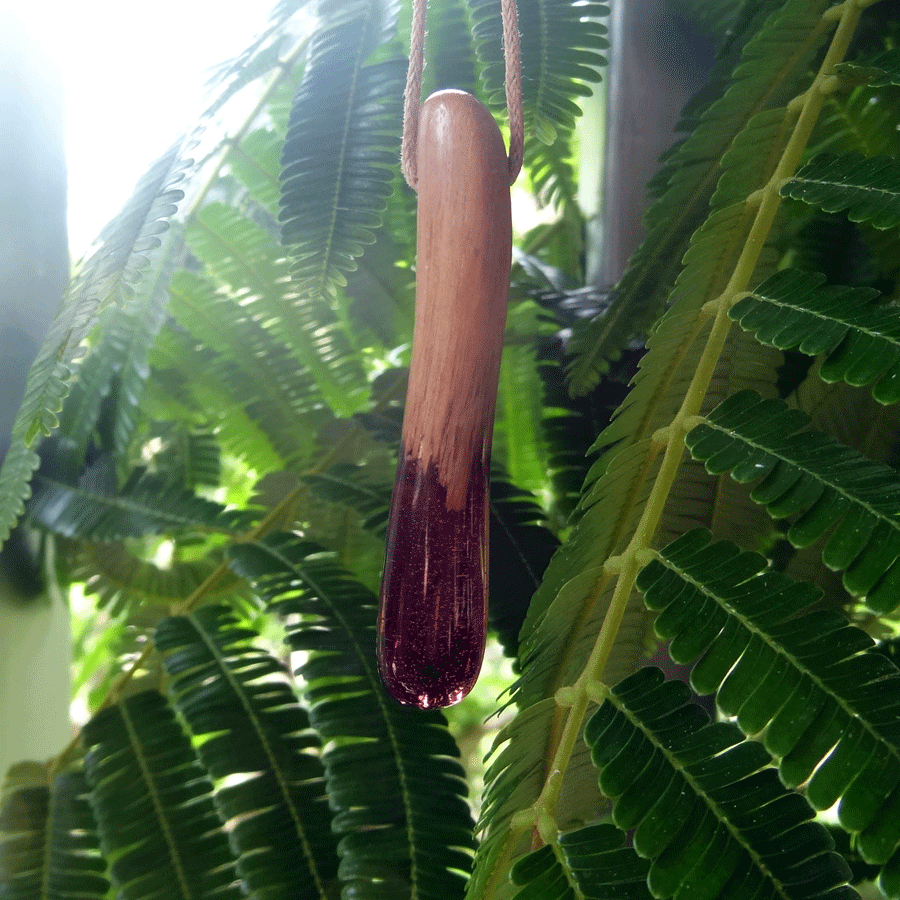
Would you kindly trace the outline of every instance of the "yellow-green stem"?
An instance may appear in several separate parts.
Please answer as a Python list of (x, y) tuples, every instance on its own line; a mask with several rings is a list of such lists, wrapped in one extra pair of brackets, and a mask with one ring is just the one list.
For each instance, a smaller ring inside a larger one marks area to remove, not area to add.
[(822, 108), (834, 67), (845, 55), (862, 10), (872, 0), (848, 0), (828, 11), (825, 16), (838, 17), (838, 26), (816, 78), (803, 98), (801, 111), (791, 136), (771, 178), (757, 195), (759, 206), (742, 251), (723, 294), (706, 306), (715, 310), (715, 318), (699, 362), (678, 412), (672, 422), (655, 437), (665, 440), (664, 457), (634, 535), (614, 566), (617, 583), (605, 618), (587, 663), (574, 686), (557, 692), (557, 702), (568, 707), (565, 724), (541, 794), (531, 807), (514, 818), (514, 825), (521, 830), (528, 818), (541, 824), (541, 838), (555, 845), (558, 841), (546, 823), (552, 820), (562, 780), (591, 700), (600, 701), (606, 689), (601, 680), (640, 567), (638, 553), (649, 548), (663, 513), (684, 452), (684, 422), (699, 412), (725, 345), (731, 324), (727, 316), (728, 309), (748, 286), (780, 205), (780, 187), (796, 170)]

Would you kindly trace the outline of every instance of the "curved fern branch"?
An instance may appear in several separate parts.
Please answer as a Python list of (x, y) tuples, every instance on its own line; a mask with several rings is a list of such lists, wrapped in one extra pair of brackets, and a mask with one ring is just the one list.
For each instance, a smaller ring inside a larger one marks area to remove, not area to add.
[(158, 894), (188, 900), (214, 893), (223, 899), (242, 896), (225, 833), (212, 800), (212, 786), (174, 714), (162, 696), (153, 691), (137, 694), (97, 714), (84, 728), (85, 768), (104, 855), (111, 860), (110, 875), (114, 886), (126, 900), (145, 900)]
[(289, 629), (290, 646), (309, 655), (297, 671), (305, 681), (312, 725), (326, 744), (323, 757), (341, 857), (346, 889), (361, 898), (382, 898), (385, 884), (391, 884), (398, 895), (425, 900), (461, 896), (465, 880), (460, 873), (470, 869), (473, 825), (464, 794), (463, 770), (455, 760), (459, 753), (440, 713), (415, 710), (395, 703), (383, 690), (375, 660), (375, 597), (339, 569), (318, 547), (292, 535), (276, 535), (256, 544), (234, 547), (232, 555), (234, 569), (249, 580), (274, 612), (299, 618)]
[(767, 560), (759, 554), (743, 552), (728, 542), (710, 543), (709, 533), (699, 530), (684, 535), (655, 555), (636, 579), (649, 607), (660, 612), (655, 627), (660, 637), (671, 638), (670, 653), (677, 662), (689, 663), (703, 656), (691, 672), (691, 684), (700, 694), (716, 693), (717, 706), (727, 715), (734, 716), (745, 735), (760, 735), (765, 748), (778, 760), (782, 782), (791, 788), (806, 783), (805, 795), (816, 809), (828, 809), (840, 799), (838, 815), (842, 825), (856, 835), (856, 845), (867, 862), (886, 863), (900, 843), (900, 826), (887, 826), (894, 806), (900, 799), (900, 742), (900, 673), (884, 656), (869, 652), (875, 642), (838, 613), (809, 610), (820, 594), (809, 585), (770, 570)]
[(140, 181), (131, 199), (121, 213), (100, 233), (100, 244), (76, 278), (31, 368), (23, 400), (13, 428), (11, 445), (0, 469), (0, 541), (4, 541), (24, 507), (23, 501), (29, 495), (28, 482), (38, 463), (34, 447), (38, 440), (58, 426), (57, 415), (68, 392), (73, 363), (83, 352), (82, 341), (94, 325), (99, 314), (111, 304), (124, 304), (134, 297), (134, 285), (147, 263), (147, 254), (160, 246), (161, 236), (184, 193), (176, 186), (182, 179), (192, 160), (182, 158), (182, 142), (178, 142), (160, 158)]
[[(631, 415), (622, 433), (625, 445), (598, 463), (599, 484), (626, 496), (625, 513), (608, 526), (609, 506), (587, 510), (560, 556), (565, 556), (581, 531), (584, 539), (573, 566), (563, 566), (567, 580), (557, 575), (523, 628), (524, 671), (521, 715), (528, 715), (536, 701), (527, 686), (530, 672), (548, 672), (550, 685), (540, 696), (554, 696), (554, 704), (542, 706), (544, 740), (537, 736), (528, 751), (530, 765), (543, 772), (539, 795), (530, 795), (534, 782), (519, 790), (502, 769), (490, 788), (504, 796), (516, 791), (522, 811), (511, 820), (498, 822), (505, 831), (490, 832), (479, 854), (473, 883), (489, 897), (500, 887), (491, 873), (499, 859), (509, 859), (530, 829), (537, 829), (545, 842), (553, 839), (557, 818), (568, 812), (559, 802), (594, 687), (606, 670), (629, 607), (638, 567), (635, 555), (651, 546), (680, 471), (686, 420), (701, 410), (728, 342), (730, 322), (726, 311), (749, 286), (771, 231), (780, 202), (779, 187), (796, 171), (824, 102), (823, 84), (846, 53), (862, 10), (847, 5), (823, 15), (823, 4), (797, 0), (782, 6), (762, 31), (742, 72), (747, 80), (734, 89), (736, 101), (744, 97), (754, 115), (779, 91), (804, 87), (801, 99), (785, 110), (790, 134), (773, 170), (750, 204), (741, 202), (714, 212), (701, 231), (681, 278), (682, 299), (658, 325), (653, 340), (663, 351), (658, 357), (652, 345), (641, 367), (650, 374), (633, 389), (641, 401), (620, 413), (619, 421)], [(557, 601), (566, 609), (564, 594), (575, 591), (579, 625), (598, 614), (604, 617), (600, 629), (562, 636), (549, 613)], [(805, 64), (831, 24), (838, 26), (811, 86), (806, 83)], [(748, 123), (747, 107), (737, 101), (727, 111), (728, 122)], [(779, 62), (769, 70), (773, 52)]]
[(862, 596), (873, 611), (888, 612), (898, 604), (897, 586), (900, 581), (900, 482), (894, 469), (871, 461), (821, 432), (804, 430), (809, 422), (807, 415), (777, 400), (764, 400), (751, 392), (742, 392), (731, 397), (694, 427), (694, 419), (685, 424), (692, 429), (684, 439), (694, 457), (703, 461), (709, 471), (718, 474), (730, 471), (734, 479), (744, 483), (763, 479), (750, 495), (755, 502), (765, 505), (773, 518), (796, 517), (786, 535), (796, 547), (807, 547), (824, 534), (832, 532), (822, 551), (822, 559), (831, 569), (844, 570), (844, 587), (854, 596)]
[(231, 837), (240, 854), (237, 865), (249, 888), (271, 897), (325, 898), (329, 883), (337, 877), (337, 854), (324, 795), (324, 771), (316, 752), (320, 745), (285, 678), (286, 672), (279, 662), (250, 642), (256, 635), (240, 625), (228, 607), (207, 606), (188, 616), (162, 620), (155, 632), (154, 643), (163, 654), (166, 671), (171, 676), (175, 704), (195, 736), (208, 737), (199, 747), (200, 758), (214, 779), (241, 774), (246, 777), (220, 788), (215, 798), (225, 820), (238, 820)]
[(845, 212), (852, 222), (866, 222), (879, 229), (890, 229), (900, 223), (900, 167), (895, 158), (885, 157), (865, 158), (858, 154), (835, 155), (823, 153), (815, 157), (781, 188), (782, 196), (800, 200), (828, 212)]
[[(800, 796), (783, 788), (762, 744), (746, 740), (738, 728), (727, 723), (710, 723), (701, 708), (687, 702), (690, 690), (681, 682), (666, 682), (660, 670), (649, 667), (616, 685), (585, 726), (585, 740), (591, 747), (604, 792), (613, 798), (613, 820), (620, 827), (634, 830), (634, 846), (639, 854), (651, 860), (647, 882), (654, 897), (728, 898), (737, 896), (829, 898), (859, 897), (847, 883), (851, 874), (824, 827), (813, 821), (814, 811)], [(647, 790), (646, 779), (653, 780), (654, 790)]]

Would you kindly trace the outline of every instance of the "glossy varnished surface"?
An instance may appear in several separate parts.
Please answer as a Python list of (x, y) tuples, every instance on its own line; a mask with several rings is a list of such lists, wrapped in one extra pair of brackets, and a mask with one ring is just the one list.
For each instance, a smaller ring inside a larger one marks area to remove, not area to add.
[(511, 223), (507, 154), (498, 129), (488, 110), (472, 96), (458, 91), (442, 91), (426, 100), (420, 115), (418, 145), (418, 207), (415, 329), (397, 479), (394, 490), (381, 595), (378, 636), (379, 668), (386, 688), (399, 702), (424, 708), (446, 706), (458, 701), (474, 686), (483, 656), (486, 630), (488, 553), (486, 519), (490, 447), (506, 312), (511, 250)]
[(440, 483), (434, 463), (425, 469), (414, 459), (400, 461), (389, 525), (389, 538), (379, 618), (378, 658), (381, 676), (390, 694), (402, 703), (423, 708), (449, 706), (462, 698), (474, 685), (482, 662), (485, 633), (488, 566), (486, 537), (487, 475), (479, 460), (472, 468), (462, 509), (447, 509), (446, 490)]

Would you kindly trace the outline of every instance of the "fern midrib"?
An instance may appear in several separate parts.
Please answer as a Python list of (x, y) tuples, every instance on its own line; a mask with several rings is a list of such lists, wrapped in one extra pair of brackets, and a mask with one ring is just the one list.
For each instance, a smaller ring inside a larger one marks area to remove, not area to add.
[(750, 857), (755, 867), (763, 873), (776, 890), (778, 896), (787, 900), (791, 900), (794, 896), (775, 875), (765, 862), (760, 854), (745, 840), (742, 831), (732, 824), (724, 810), (719, 805), (687, 770), (670, 750), (657, 740), (652, 730), (648, 729), (625, 705), (620, 703), (611, 692), (607, 691), (605, 699), (614, 705), (620, 714), (624, 715), (633, 727), (641, 732), (655, 750), (661, 753), (674, 771), (689, 784), (695, 796), (701, 799), (720, 824), (724, 825), (733, 840), (740, 845)]
[[(647, 557), (656, 560), (726, 612), (728, 616), (738, 621), (745, 630), (756, 637), (788, 663), (790, 667), (808, 677), (823, 694), (834, 701), (850, 722), (855, 722), (881, 747), (887, 750), (897, 763), (900, 764), (900, 747), (883, 736), (840, 695), (832, 690), (823, 679), (806, 665), (779, 641), (771, 637), (751, 620), (728, 603), (726, 599), (718, 596), (684, 570), (674, 565), (666, 558), (655, 551), (648, 551)], [(849, 657), (844, 657), (841, 662), (859, 654), (853, 654)]]
[(365, 38), (374, 16), (373, 5), (369, 3), (352, 70), (352, 76), (342, 131), (340, 151), (338, 157), (337, 174), (333, 192), (329, 225), (326, 230), (327, 240), (319, 255), (320, 263), (318, 273), (315, 278), (317, 296), (327, 300), (326, 286), (331, 265), (330, 261), (332, 255), (341, 190), (346, 166), (347, 148), (350, 138), (352, 120), (360, 74), (365, 58), (366, 43)]
[[(659, 272), (664, 273), (675, 271), (680, 264), (680, 256), (671, 252), (683, 230), (683, 224), (694, 220), (700, 207), (708, 202), (713, 190), (713, 183), (720, 175), (721, 160), (728, 147), (722, 142), (709, 157), (708, 169), (698, 182), (697, 187), (681, 215), (666, 218), (667, 225), (654, 240), (650, 252), (642, 262), (635, 285), (630, 288), (626, 297), (633, 297), (642, 290), (642, 286)], [(740, 132), (759, 113), (765, 110), (783, 79), (788, 76), (809, 45), (815, 42), (818, 33), (818, 28), (810, 33), (808, 40), (786, 64), (779, 75), (771, 81), (769, 90), (764, 93), (753, 107), (749, 108), (732, 135)], [(633, 313), (628, 303), (616, 301), (603, 318), (604, 325), (594, 342), (594, 349), (585, 356), (586, 362), (578, 364), (578, 370), (595, 368), (597, 355), (605, 346), (609, 336), (620, 329), (619, 321), (624, 316)], [(667, 283), (668, 276), (656, 279), (661, 283)], [(627, 272), (622, 280), (628, 279), (631, 273)]]
[(139, 741), (126, 704), (120, 702), (119, 707), (122, 721), (126, 729), (134, 758), (139, 767), (156, 815), (156, 819), (162, 833), (169, 852), (169, 858), (173, 865), (182, 897), (186, 900), (194, 900), (194, 895), (190, 889), (186, 873), (181, 860), (179, 842), (172, 833), (165, 815), (163, 805), (157, 791), (155, 782), (143, 754), (143, 748)]
[(317, 861), (302, 821), (299, 815), (281, 766), (268, 739), (264, 728), (243, 688), (243, 683), (235, 677), (221, 650), (195, 616), (191, 612), (187, 617), (194, 627), (203, 644), (218, 666), (221, 674), (239, 701), (268, 760), (269, 771), (275, 777), (281, 796), (294, 824), (294, 828), (301, 843), (310, 873), (315, 884), (318, 895), (323, 898), (327, 896), (326, 887), (318, 868)]
[[(341, 612), (339, 604), (328, 603), (332, 614), (347, 636), (365, 675), (370, 695), (378, 706), (388, 737), (398, 776), (404, 807), (404, 818), (408, 845), (410, 849), (410, 862), (411, 900), (415, 900), (419, 897), (417, 864), (415, 852), (417, 845), (412, 824), (412, 806), (408, 799), (416, 793), (410, 788), (398, 737), (386, 702), (387, 694), (379, 689), (380, 677), (370, 664), (368, 655), (356, 639), (354, 627)], [(331, 595), (320, 584), (303, 569), (296, 566), (286, 557), (274, 554), (273, 547), (265, 546), (265, 551), (276, 555), (284, 566), (296, 572), (304, 582), (323, 600)]]
[[(805, 475), (811, 475), (817, 481), (836, 493), (843, 499), (847, 500), (850, 508), (861, 508), (880, 523), (888, 525), (895, 533), (900, 534), (900, 518), (894, 513), (888, 513), (871, 504), (863, 501), (857, 496), (849, 492), (840, 482), (836, 483), (824, 475), (809, 472), (801, 467), (798, 463), (773, 449), (744, 436), (740, 436), (741, 442), (754, 449), (763, 451), (767, 455), (776, 459), (781, 463), (800, 470)], [(725, 435), (729, 435), (728, 430), (704, 417), (694, 416), (684, 421), (685, 432), (697, 423)]]
[(714, 322), (698, 365), (680, 408), (672, 423), (654, 433), (653, 440), (666, 448), (663, 460), (632, 540), (621, 554), (606, 561), (604, 568), (608, 575), (619, 576), (607, 614), (587, 663), (574, 686), (556, 691), (557, 704), (570, 707), (558, 747), (545, 771), (550, 773), (537, 800), (514, 819), (520, 829), (528, 819), (536, 824), (545, 842), (557, 844), (558, 835), (553, 814), (562, 784), (562, 775), (567, 769), (590, 699), (600, 702), (607, 694), (601, 679), (615, 642), (619, 627), (639, 569), (637, 553), (648, 550), (662, 515), (684, 453), (685, 422), (688, 416), (698, 414), (732, 325), (726, 314), (739, 293), (746, 290), (781, 202), (779, 187), (796, 170), (826, 97), (823, 87), (825, 80), (846, 52), (862, 11), (862, 5), (846, 2), (826, 12), (817, 28), (823, 27), (830, 19), (838, 18), (838, 25), (818, 73), (802, 97), (802, 107), (792, 134), (775, 171), (757, 197), (757, 212), (741, 254), (724, 291), (698, 311), (699, 315), (714, 313)]

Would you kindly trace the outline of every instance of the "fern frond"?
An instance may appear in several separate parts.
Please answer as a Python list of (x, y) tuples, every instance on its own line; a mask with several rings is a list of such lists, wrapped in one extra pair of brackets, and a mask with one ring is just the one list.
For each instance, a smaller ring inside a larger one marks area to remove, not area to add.
[(269, 897), (325, 898), (337, 873), (337, 854), (326, 805), (323, 767), (316, 753), (320, 745), (288, 683), (283, 665), (251, 642), (257, 635), (241, 626), (228, 607), (207, 606), (190, 615), (162, 620), (155, 631), (154, 644), (163, 653), (165, 670), (172, 679), (174, 702), (195, 737), (207, 737), (198, 748), (200, 759), (215, 780), (241, 774), (244, 779), (220, 787), (215, 798), (224, 820), (238, 821), (230, 836), (240, 855), (237, 866), (249, 890)]
[(101, 315), (97, 340), (75, 371), (74, 382), (60, 414), (59, 432), (84, 452), (101, 414), (101, 405), (112, 392), (113, 414), (111, 448), (124, 456), (137, 425), (138, 409), (149, 372), (148, 358), (151, 346), (162, 326), (169, 299), (168, 286), (175, 268), (183, 252), (180, 237), (176, 229), (168, 229), (162, 246), (148, 263), (132, 293), (120, 303), (107, 307)]
[(716, 693), (717, 706), (749, 735), (762, 734), (762, 742), (778, 761), (782, 781), (791, 788), (806, 782), (805, 795), (816, 809), (828, 809), (840, 799), (838, 817), (843, 827), (856, 834), (856, 845), (868, 862), (885, 863), (900, 843), (900, 825), (890, 826), (894, 804), (900, 802), (900, 672), (883, 656), (870, 652), (874, 641), (835, 612), (809, 611), (820, 596), (816, 589), (771, 570), (766, 558), (726, 542), (710, 543), (710, 533), (700, 530), (688, 533), (659, 552), (638, 576), (637, 584), (650, 608), (660, 612), (655, 625), (658, 635), (670, 640), (670, 656), (684, 665), (702, 656), (691, 672), (691, 685), (701, 694)]
[(428, 12), (425, 58), (429, 61), (422, 76), (426, 82), (423, 92), (426, 96), (435, 91), (445, 89), (456, 89), (475, 94), (476, 87), (475, 54), (471, 29), (468, 19), (466, 0), (446, 0), (439, 4), (435, 4)]
[(47, 892), (48, 897), (76, 896), (81, 900), (101, 900), (109, 896), (110, 885), (106, 875), (107, 862), (102, 856), (96, 822), (89, 802), (86, 778), (82, 770), (57, 775), (53, 781), (49, 811), (49, 857), (45, 871), (48, 877)]
[(492, 448), (492, 458), (502, 464), (510, 479), (521, 488), (536, 492), (543, 489), (546, 482), (547, 450), (540, 427), (543, 419), (541, 376), (537, 364), (535, 343), (551, 329), (537, 306), (530, 302), (512, 304), (507, 317), (506, 340), (503, 352), (498, 386)]
[(241, 141), (240, 150), (229, 157), (228, 164), (229, 172), (274, 219), (278, 215), (280, 200), (280, 156), (284, 137), (273, 128), (258, 128), (250, 133)]
[(105, 876), (106, 862), (101, 856), (96, 825), (87, 797), (87, 787), (83, 772), (71, 772), (56, 776), (49, 788), (47, 767), (36, 764), (19, 764), (11, 770), (4, 786), (4, 801), (0, 816), (0, 895), (7, 900), (29, 900), (47, 897), (77, 897), (81, 900), (102, 900), (108, 895), (109, 884)]
[[(754, 4), (746, 11), (738, 37), (747, 40), (730, 80), (732, 86), (700, 113), (688, 118), (692, 133), (667, 157), (658, 198), (645, 216), (647, 240), (633, 257), (616, 290), (616, 298), (612, 308), (574, 331), (572, 349), (576, 357), (570, 368), (570, 390), (582, 394), (596, 384), (609, 359), (615, 358), (633, 335), (643, 334), (658, 314), (679, 270), (692, 235), (709, 214), (709, 202), (721, 174), (723, 157), (738, 135), (753, 122), (766, 122), (770, 129), (778, 124), (756, 116), (785, 105), (808, 79), (808, 64), (827, 35), (820, 18), (828, 3), (793, 0), (787, 3)], [(718, 207), (715, 212), (727, 220), (708, 221), (703, 235), (717, 241), (718, 256), (708, 240), (709, 253), (704, 255), (711, 265), (717, 259), (724, 270), (728, 264), (722, 261), (723, 246), (743, 215), (736, 209)], [(751, 171), (757, 169), (752, 141), (748, 141), (742, 154), (730, 156), (730, 166), (749, 166)], [(684, 278), (678, 295), (700, 305), (702, 289)], [(761, 183), (746, 181), (744, 197)], [(700, 234), (693, 238), (695, 249), (701, 242)], [(760, 28), (758, 18), (766, 19)]]
[[(609, 14), (609, 8), (596, 0), (583, 4), (565, 0), (539, 0), (523, 6), (519, 13), (523, 105), (525, 120), (544, 144), (551, 145), (559, 131), (571, 131), (580, 112), (574, 97), (591, 95), (590, 84), (597, 81), (605, 60), (599, 51), (609, 46), (605, 39), (607, 28), (599, 21)], [(502, 24), (499, 7), (484, 0), (470, 0), (474, 37), (479, 59), (483, 67), (482, 77), (493, 104), (505, 103), (504, 87), (505, 71), (502, 43)]]
[(546, 845), (521, 859), (512, 867), (510, 876), (514, 884), (523, 888), (515, 894), (514, 900), (568, 900), (575, 895), (590, 900), (619, 897), (631, 900), (650, 900), (651, 895), (646, 883), (649, 863), (637, 855), (632, 848), (623, 846), (626, 836), (612, 824), (599, 824), (565, 833), (559, 837), (558, 851), (561, 856), (556, 857), (557, 847)]
[(781, 196), (793, 198), (831, 213), (845, 212), (851, 221), (868, 223), (873, 227), (884, 230), (896, 227), (900, 222), (900, 167), (894, 157), (865, 158), (859, 154), (836, 155), (821, 152), (799, 170), (781, 189)]
[[(608, 47), (606, 26), (600, 21), (610, 13), (608, 7), (595, 0), (580, 4), (569, 0), (538, 0), (522, 5), (518, 11), (521, 40), (523, 110), (528, 134), (525, 143), (525, 163), (545, 199), (569, 203), (574, 202), (576, 187), (571, 160), (573, 128), (580, 111), (575, 98), (591, 95), (591, 85), (600, 80), (599, 70), (607, 63), (600, 51)], [(505, 106), (504, 79), (505, 68), (502, 43), (502, 24), (499, 5), (488, 0), (470, 0), (474, 38), (486, 91), (493, 107)]]
[[(142, 606), (170, 609), (176, 607), (192, 595), (209, 577), (221, 561), (214, 554), (199, 560), (177, 560), (164, 568), (137, 556), (123, 543), (88, 543), (84, 543), (83, 556), (77, 558), (72, 576), (85, 584), (85, 591), (98, 609), (107, 609), (110, 616), (117, 616), (127, 608)], [(217, 579), (215, 588), (207, 587), (203, 597), (210, 602), (226, 600), (240, 595), (243, 582), (232, 575)]]
[(186, 239), (205, 266), (205, 274), (237, 308), (224, 314), (239, 318), (247, 317), (288, 351), (307, 380), (311, 378), (322, 397), (337, 414), (346, 416), (357, 410), (360, 396), (364, 396), (365, 375), (349, 338), (329, 304), (293, 293), (287, 260), (271, 234), (239, 212), (221, 203), (211, 203), (204, 207), (186, 227)]
[(185, 490), (192, 491), (201, 486), (216, 487), (220, 484), (222, 468), (221, 447), (215, 435), (209, 431), (201, 430), (190, 431), (179, 429), (165, 429), (160, 436), (163, 442), (161, 450), (153, 455), (152, 469), (163, 481), (177, 486)]
[(335, 814), (332, 827), (340, 837), (338, 848), (345, 891), (361, 898), (382, 898), (388, 883), (394, 897), (414, 896), (423, 900), (461, 896), (471, 857), (473, 823), (464, 796), (463, 770), (455, 760), (459, 753), (440, 712), (425, 712), (398, 705), (385, 692), (378, 675), (375, 654), (376, 597), (348, 577), (317, 546), (291, 535), (275, 535), (258, 544), (233, 547), (232, 555), (234, 570), (249, 580), (275, 613), (300, 617), (289, 629), (290, 647), (310, 654), (297, 672), (305, 681), (312, 725), (325, 744), (323, 756), (330, 800)]
[(82, 342), (94, 325), (99, 314), (110, 304), (122, 304), (135, 295), (133, 287), (147, 263), (147, 253), (156, 249), (184, 192), (174, 186), (182, 180), (191, 160), (182, 158), (182, 145), (180, 141), (163, 155), (139, 182), (132, 197), (123, 210), (101, 233), (98, 247), (79, 273), (50, 328), (30, 371), (23, 399), (13, 427), (10, 449), (0, 468), (0, 541), (4, 541), (24, 508), (24, 501), (29, 495), (28, 483), (38, 461), (33, 449), (40, 438), (50, 433), (59, 424), (57, 415), (68, 392), (73, 363), (83, 352)]
[(178, 489), (156, 477), (147, 475), (138, 478), (118, 492), (110, 490), (107, 468), (101, 462), (85, 471), (74, 484), (49, 469), (35, 475), (33, 496), (29, 502), (28, 513), (34, 520), (55, 533), (68, 537), (80, 537), (104, 542), (121, 540), (128, 537), (188, 530), (231, 535), (251, 528), (257, 518), (254, 514), (231, 509), (188, 491)]
[(711, 723), (699, 706), (686, 702), (691, 694), (684, 682), (666, 682), (660, 670), (647, 667), (616, 686), (586, 724), (584, 735), (600, 773), (601, 788), (613, 801), (613, 820), (620, 828), (634, 829), (634, 850), (651, 861), (647, 882), (653, 897), (668, 898), (674, 895), (695, 898), (761, 897), (852, 898), (859, 897), (847, 883), (851, 874), (823, 826), (813, 821), (814, 811), (800, 795), (784, 789), (765, 749), (759, 742), (746, 741), (738, 728), (728, 723)]
[(388, 198), (399, 148), (401, 102), (406, 64), (399, 56), (372, 61), (372, 56), (393, 39), (399, 3), (394, 0), (355, 0), (317, 31), (311, 43), (303, 78), (295, 99), (282, 156), (282, 242), (293, 250), (293, 277), (301, 298), (328, 300), (356, 265), (355, 260), (373, 240)]
[(900, 398), (900, 314), (894, 307), (878, 302), (881, 296), (874, 289), (827, 286), (823, 275), (784, 269), (775, 274), (736, 303), (729, 311), (729, 316), (746, 330), (753, 332), (759, 341), (783, 349), (797, 349), (808, 355), (827, 355), (819, 371), (820, 378), (830, 383), (840, 380), (854, 386), (872, 385), (872, 395), (883, 404), (896, 403)]
[(544, 571), (560, 542), (544, 523), (545, 515), (532, 494), (518, 487), (495, 469), (491, 476), (489, 521), (490, 537), (490, 593), (489, 620), (507, 654), (515, 656), (518, 648), (518, 636), (532, 596), (539, 587)]
[[(210, 280), (188, 272), (178, 272), (171, 282), (172, 310), (180, 325), (189, 331), (194, 340), (188, 341), (176, 336), (167, 339), (181, 346), (182, 352), (173, 351), (177, 368), (189, 376), (187, 387), (197, 399), (198, 407), (207, 411), (225, 445), (242, 455), (257, 455), (261, 463), (272, 462), (272, 451), (283, 461), (293, 462), (308, 455), (312, 447), (315, 430), (326, 416), (318, 389), (309, 372), (301, 369), (291, 351), (267, 332), (261, 323), (222, 297)], [(232, 428), (227, 419), (234, 415), (248, 418), (254, 427)], [(263, 443), (259, 450), (247, 444)]]
[(363, 519), (363, 526), (379, 536), (385, 536), (392, 486), (386, 479), (374, 479), (367, 467), (345, 463), (341, 463), (324, 472), (305, 475), (304, 479), (319, 496), (326, 500), (350, 507), (357, 511)]
[(869, 460), (821, 432), (805, 431), (810, 418), (799, 410), (792, 409), (779, 400), (764, 400), (749, 390), (732, 396), (692, 428), (684, 440), (691, 452), (713, 474), (728, 472), (741, 484), (761, 480), (751, 493), (752, 500), (765, 506), (773, 518), (795, 517), (786, 535), (795, 546), (805, 547), (831, 531), (822, 551), (822, 559), (831, 569), (844, 570), (844, 586), (852, 596), (863, 597), (873, 611), (887, 612), (897, 607), (897, 584), (900, 574), (900, 483), (894, 470)]
[(83, 729), (82, 736), (86, 747), (85, 770), (104, 854), (111, 861), (110, 877), (119, 895), (127, 900), (147, 900), (158, 895), (186, 900), (214, 894), (226, 900), (242, 896), (228, 840), (212, 800), (212, 785), (171, 708), (160, 694), (147, 690), (99, 712)]
[(48, 853), (48, 824), (49, 802), (48, 774), (46, 766), (38, 763), (19, 762), (4, 774), (2, 802), (0, 806), (0, 890), (14, 900), (29, 900), (46, 888), (44, 881), (45, 858)]
[(892, 85), (900, 85), (900, 49), (893, 48), (869, 57), (839, 64), (836, 68), (838, 74), (854, 79), (864, 79), (870, 86), (877, 87)]
[(867, 157), (882, 156), (895, 154), (900, 146), (900, 137), (895, 126), (897, 118), (897, 105), (884, 95), (885, 91), (876, 87), (860, 86), (847, 93), (837, 92), (830, 96), (811, 142), (811, 148), (816, 152), (829, 152), (837, 154), (857, 152)]

